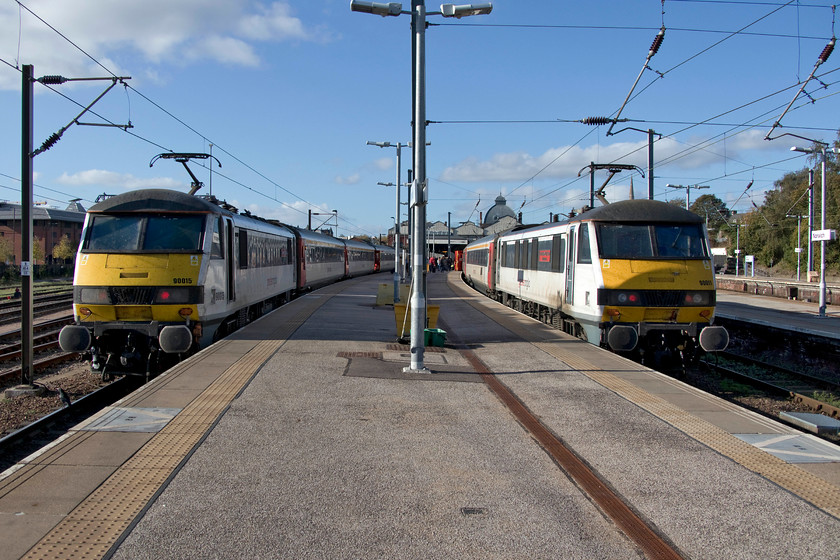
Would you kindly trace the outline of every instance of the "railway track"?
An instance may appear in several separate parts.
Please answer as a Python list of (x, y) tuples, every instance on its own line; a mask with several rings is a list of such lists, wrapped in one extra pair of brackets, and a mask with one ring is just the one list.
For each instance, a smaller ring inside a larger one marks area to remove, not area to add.
[(722, 353), (722, 356), (708, 358), (700, 361), (706, 366), (721, 376), (763, 392), (770, 396), (789, 401), (807, 408), (811, 411), (840, 419), (840, 409), (837, 405), (840, 401), (840, 386), (835, 382), (737, 354)]
[[(41, 356), (33, 362), (33, 369), (35, 373), (58, 364), (73, 360), (78, 357), (78, 353), (54, 352), (58, 347), (58, 335), (62, 326), (73, 322), (72, 315), (52, 320), (42, 322), (34, 326), (33, 353)], [(0, 335), (0, 362), (0, 366), (20, 359), (21, 353), (20, 329)], [(0, 384), (12, 383), (21, 376), (21, 365), (0, 369)]]

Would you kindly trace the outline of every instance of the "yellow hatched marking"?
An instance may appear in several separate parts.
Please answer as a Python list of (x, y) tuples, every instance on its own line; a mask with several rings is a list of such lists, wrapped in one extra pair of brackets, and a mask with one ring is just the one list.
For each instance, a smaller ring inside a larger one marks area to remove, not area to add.
[(820, 478), (804, 470), (737, 438), (711, 423), (699, 418), (668, 402), (637, 387), (631, 383), (613, 374), (600, 370), (586, 360), (563, 351), (549, 344), (541, 344), (544, 350), (576, 368), (589, 378), (644, 409), (696, 440), (806, 500), (831, 515), (840, 518), (840, 489)]
[(284, 340), (261, 341), (244, 359), (227, 370), (165, 427), (28, 552), (24, 558), (101, 558), (113, 545), (130, 524), (145, 507), (185, 458), (199, 442), (257, 369), (283, 344)]
[[(593, 380), (651, 413), (696, 440), (802, 498), (836, 518), (840, 518), (840, 489), (807, 471), (784, 461), (739, 439), (714, 425), (691, 414), (654, 395), (646, 392), (613, 374), (605, 372), (590, 362), (553, 344), (535, 341), (528, 329), (508, 326), (511, 330), (529, 342), (574, 368)], [(459, 282), (449, 277), (448, 285), (472, 306), (490, 317), (498, 311), (487, 308), (485, 298), (472, 297), (475, 292), (469, 291)], [(643, 367), (636, 367), (640, 371), (645, 371)]]
[[(253, 375), (312, 313), (330, 298), (306, 299), (296, 314), (284, 322), (265, 340), (260, 342), (241, 359), (226, 370), (143, 447), (69, 514), (22, 558), (48, 560), (101, 558), (106, 554), (199, 442)], [(235, 335), (213, 347), (221, 351), (235, 339)], [(329, 296), (344, 290), (344, 286), (322, 291)], [(170, 374), (196, 365), (194, 364), (179, 364)], [(158, 388), (147, 386), (138, 391), (141, 395)], [(137, 402), (140, 397), (136, 394), (122, 403)]]

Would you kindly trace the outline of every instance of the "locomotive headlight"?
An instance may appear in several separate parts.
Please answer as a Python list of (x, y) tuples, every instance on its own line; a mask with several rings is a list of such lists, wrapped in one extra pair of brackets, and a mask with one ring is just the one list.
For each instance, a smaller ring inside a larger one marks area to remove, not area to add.
[(78, 310), (81, 316), (88, 317), (92, 314), (92, 311), (88, 308), (84, 307), (80, 307)]
[(684, 299), (685, 305), (697, 306), (708, 305), (710, 304), (710, 298), (708, 292), (687, 292)]
[(154, 304), (182, 304), (189, 303), (190, 295), (190, 290), (186, 287), (162, 287), (157, 290), (154, 300)]
[(181, 317), (186, 318), (187, 318), (192, 315), (193, 310), (190, 308), (181, 308), (178, 313)]
[(639, 305), (641, 300), (639, 293), (629, 292), (619, 292), (616, 297), (617, 301), (619, 305)]
[(79, 291), (79, 299), (78, 303), (107, 305), (112, 303), (109, 293), (107, 288), (101, 287), (82, 287)]

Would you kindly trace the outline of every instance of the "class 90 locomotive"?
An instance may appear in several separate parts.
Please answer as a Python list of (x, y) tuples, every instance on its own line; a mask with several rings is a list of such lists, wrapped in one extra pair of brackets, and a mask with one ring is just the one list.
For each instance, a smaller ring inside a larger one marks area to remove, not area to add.
[(377, 250), (373, 245), (337, 239), (326, 235), (238, 213), (235, 208), (212, 199), (163, 189), (145, 189), (114, 196), (91, 207), (86, 216), (74, 274), (74, 325), (63, 327), (58, 340), (64, 351), (88, 353), (93, 370), (101, 373), (104, 380), (116, 374), (145, 374), (147, 379), (280, 305), (299, 293), (353, 275), (373, 273)]
[(478, 240), (468, 245), (464, 252), (464, 277), (467, 282), (491, 297), (592, 343), (623, 353), (638, 353), (642, 358), (667, 355), (679, 356), (684, 361), (696, 355), (699, 350), (716, 351), (724, 349), (728, 343), (728, 335), (723, 327), (713, 326), (716, 297), (714, 272), (703, 220), (699, 216), (671, 204), (648, 200), (629, 200), (599, 207), (565, 221), (517, 229)]

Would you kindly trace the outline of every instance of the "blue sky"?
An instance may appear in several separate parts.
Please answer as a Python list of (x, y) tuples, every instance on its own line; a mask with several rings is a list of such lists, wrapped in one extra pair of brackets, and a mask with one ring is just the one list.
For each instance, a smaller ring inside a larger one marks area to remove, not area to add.
[[(59, 74), (68, 77), (132, 76), (127, 89), (118, 83), (92, 110), (112, 123), (133, 125), (128, 134), (121, 129), (71, 125), (53, 148), (35, 157), (35, 199), (63, 209), (72, 197), (89, 207), (97, 195), (150, 187), (188, 190), (189, 179), (181, 165), (171, 160), (149, 161), (163, 151), (212, 152), (222, 164), (212, 174), (212, 193), (242, 209), (297, 225), (306, 225), (308, 212), (338, 211), (338, 234), (379, 234), (393, 224), (395, 191), (376, 182), (395, 182), (395, 149), (366, 146), (368, 140), (406, 143), (411, 140), (410, 16), (384, 17), (351, 12), (348, 0), (241, 1), (237, 0), (26, 0), (0, 0), (0, 99), (4, 111), (0, 139), (0, 199), (20, 202), (20, 64), (34, 64), (36, 76)], [(666, 188), (668, 184), (710, 186), (690, 196), (712, 193), (744, 213), (785, 173), (810, 165), (807, 156), (790, 152), (790, 146), (809, 144), (792, 136), (763, 140), (810, 73), (834, 32), (835, 16), (828, 1), (615, 0), (611, 1), (499, 0), (490, 14), (457, 20), (429, 14), (426, 36), (428, 146), (429, 220), (476, 221), (500, 193), (532, 224), (588, 203), (589, 175), (578, 172), (592, 162), (647, 166), (647, 134), (623, 128), (655, 129), (655, 199), (685, 198), (685, 191)], [(840, 54), (834, 53), (806, 87), (771, 136), (787, 133), (833, 142), (840, 126)], [(106, 82), (72, 82), (53, 88), (35, 85), (35, 147), (75, 118), (85, 106), (104, 90)], [(665, 38), (620, 116), (632, 120), (610, 128), (574, 122), (587, 117), (614, 117), (632, 88), (659, 28), (665, 24)], [(605, 189), (609, 201), (628, 198), (631, 175), (637, 197), (647, 196), (647, 178), (623, 171)], [(191, 166), (209, 193), (211, 175), (202, 162)], [(402, 169), (410, 168), (410, 151), (404, 148)], [(597, 171), (596, 188), (607, 179), (607, 171)], [(81, 122), (105, 122), (90, 113)], [(439, 11), (439, 4), (426, 3), (428, 13)]]

